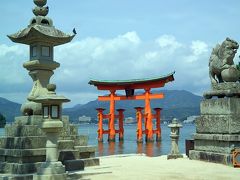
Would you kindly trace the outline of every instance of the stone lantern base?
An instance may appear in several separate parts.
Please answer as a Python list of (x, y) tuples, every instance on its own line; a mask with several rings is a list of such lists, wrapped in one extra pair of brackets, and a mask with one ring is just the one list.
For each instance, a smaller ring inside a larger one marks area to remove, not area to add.
[(59, 161), (57, 162), (48, 162), (42, 163), (42, 164), (38, 172), (38, 173), (33, 175), (33, 180), (64, 180), (68, 177), (67, 176), (65, 169), (65, 166)]
[[(0, 137), (0, 179), (21, 179), (25, 178), (32, 179), (34, 174), (42, 167), (46, 160), (46, 136), (39, 126), (42, 121), (42, 115), (34, 115), (32, 116), (25, 116), (15, 117), (15, 122), (11, 124), (5, 125), (5, 136)], [(87, 166), (99, 165), (99, 159), (95, 157), (96, 146), (88, 146), (88, 136), (78, 134), (78, 130), (77, 126), (70, 124), (68, 116), (63, 116), (62, 119), (63, 124), (63, 128), (60, 134), (60, 138), (58, 142), (58, 147), (60, 154), (58, 160), (62, 162), (65, 166), (66, 171), (83, 170)]]

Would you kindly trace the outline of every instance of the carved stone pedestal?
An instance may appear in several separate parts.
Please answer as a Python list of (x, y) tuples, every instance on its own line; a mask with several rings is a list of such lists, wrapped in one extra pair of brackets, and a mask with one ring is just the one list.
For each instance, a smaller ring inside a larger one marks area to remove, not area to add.
[(240, 148), (240, 98), (234, 97), (224, 97), (226, 98), (206, 99), (201, 102), (201, 115), (196, 121), (196, 133), (194, 136), (194, 150), (190, 150), (190, 159), (194, 159), (220, 163), (232, 166), (232, 151), (236, 148)]

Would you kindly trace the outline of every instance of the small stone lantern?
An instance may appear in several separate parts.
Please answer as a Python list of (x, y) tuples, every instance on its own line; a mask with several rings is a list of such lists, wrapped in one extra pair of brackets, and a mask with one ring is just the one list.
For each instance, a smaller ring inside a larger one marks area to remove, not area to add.
[(172, 159), (183, 158), (183, 155), (179, 153), (178, 143), (179, 137), (179, 135), (180, 131), (179, 131), (182, 126), (181, 123), (180, 125), (175, 117), (172, 121), (172, 123), (167, 126), (170, 128), (171, 128), (171, 135), (170, 133), (171, 141), (171, 151), (169, 155), (168, 154), (167, 159)]
[(65, 102), (69, 102), (70, 100), (65, 98), (64, 96), (59, 96), (55, 94), (56, 85), (54, 84), (48, 84), (47, 87), (48, 92), (47, 95), (40, 96), (35, 99), (34, 102), (43, 104), (42, 105), (43, 122), (41, 124), (41, 128), (46, 134), (46, 140), (47, 138), (46, 147), (46, 162), (43, 163), (38, 171), (36, 175), (35, 174), (33, 180), (48, 179), (66, 179), (66, 174), (65, 167), (58, 159), (59, 154), (57, 146), (59, 133), (62, 128), (63, 128), (63, 124), (61, 120), (62, 112), (62, 103)]

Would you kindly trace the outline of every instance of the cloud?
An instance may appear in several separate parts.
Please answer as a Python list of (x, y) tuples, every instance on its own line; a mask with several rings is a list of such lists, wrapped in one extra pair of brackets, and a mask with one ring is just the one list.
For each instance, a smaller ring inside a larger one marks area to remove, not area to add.
[(156, 43), (162, 48), (166, 48), (170, 49), (169, 48), (174, 51), (174, 50), (183, 46), (180, 42), (176, 41), (175, 37), (171, 35), (162, 35), (162, 36), (156, 39)]
[(0, 44), (0, 76), (1, 88), (0, 92), (5, 90), (5, 88), (11, 91), (15, 90), (14, 89), (13, 87), (15, 87), (19, 85), (21, 86), (28, 80), (26, 79), (27, 73), (22, 69), (22, 64), (24, 60), (27, 60), (28, 50), (27, 46), (22, 45), (18, 45), (8, 46), (4, 44)]
[(205, 53), (208, 52), (208, 45), (204, 42), (198, 40), (196, 41), (192, 41), (191, 48), (193, 52), (194, 55), (200, 55)]
[[(208, 69), (208, 59), (210, 55), (210, 49), (207, 43), (199, 40), (195, 40), (189, 43), (180, 42), (172, 35), (162, 35), (151, 41), (144, 42), (135, 31), (122, 34), (112, 38), (106, 39), (95, 37), (89, 37), (81, 40), (72, 42), (55, 48), (55, 60), (61, 63), (61, 67), (56, 70), (51, 82), (58, 85), (57, 91), (65, 95), (72, 100), (72, 105), (89, 101), (97, 98), (97, 94), (104, 94), (107, 92), (98, 92), (95, 87), (88, 85), (90, 79), (110, 80), (119, 79), (144, 78), (152, 77), (167, 74), (176, 70), (175, 81), (166, 85), (166, 89), (184, 89), (200, 94), (209, 88)], [(26, 93), (30, 91), (32, 81), (28, 75), (26, 70), (22, 67), (22, 63), (28, 59), (28, 47), (21, 45), (14, 45), (12, 46), (0, 45), (0, 60), (1, 64), (0, 79), (2, 83), (0, 93), (7, 96), (6, 91), (12, 94), (16, 93), (20, 90)]]

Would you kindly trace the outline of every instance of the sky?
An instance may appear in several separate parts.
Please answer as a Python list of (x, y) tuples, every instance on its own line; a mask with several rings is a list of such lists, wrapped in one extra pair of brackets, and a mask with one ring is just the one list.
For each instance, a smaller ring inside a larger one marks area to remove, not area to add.
[[(50, 9), (48, 16), (53, 20), (55, 27), (67, 33), (72, 33), (73, 28), (77, 29), (77, 35), (70, 43), (55, 47), (55, 60), (61, 64), (51, 79), (51, 83), (57, 84), (57, 93), (67, 97), (72, 100), (66, 107), (71, 107), (77, 104), (82, 104), (96, 99), (98, 95), (106, 94), (108, 92), (98, 92), (94, 86), (87, 85), (90, 79), (109, 80), (119, 80), (137, 78), (150, 78), (168, 74), (175, 71), (175, 81), (165, 85), (164, 89), (175, 90), (186, 90), (198, 95), (201, 95), (211, 87), (208, 72), (208, 62), (213, 47), (228, 37), (240, 42), (239, 24), (240, 10), (240, 0), (203, 0), (199, 1), (193, 0), (90, 0), (48, 0), (48, 5)], [(32, 82), (27, 70), (23, 68), (22, 64), (29, 60), (29, 50), (28, 46), (11, 42), (6, 35), (14, 33), (28, 26), (30, 19), (34, 16), (32, 12), (33, 0), (1, 0), (0, 10), (1, 14), (0, 37), (0, 96), (19, 103), (23, 103), (31, 89)], [(235, 63), (239, 63), (238, 53), (235, 58)]]

